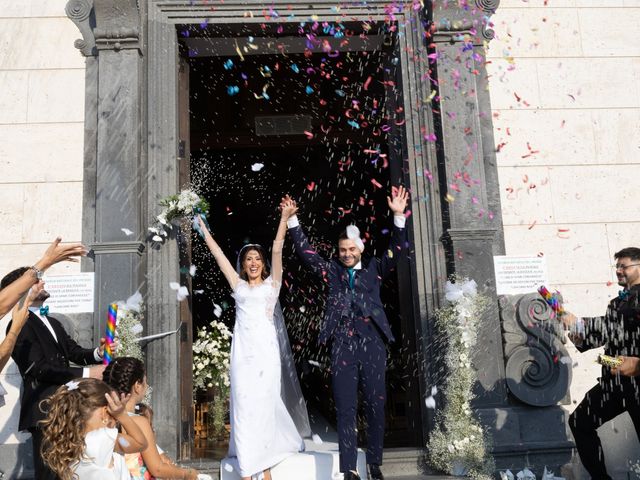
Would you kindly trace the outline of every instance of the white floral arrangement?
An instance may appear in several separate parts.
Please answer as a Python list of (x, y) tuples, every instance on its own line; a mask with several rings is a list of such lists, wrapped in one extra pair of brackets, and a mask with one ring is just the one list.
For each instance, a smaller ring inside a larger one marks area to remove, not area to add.
[(152, 240), (158, 242), (162, 242), (168, 237), (169, 231), (173, 228), (171, 222), (176, 219), (186, 218), (190, 218), (196, 215), (201, 215), (206, 216), (209, 210), (209, 204), (191, 189), (185, 189), (176, 194), (162, 199), (158, 204), (164, 209), (156, 216), (154, 225), (147, 229), (153, 234)]
[(144, 362), (144, 358), (139, 339), (143, 329), (142, 322), (144, 318), (144, 305), (142, 296), (138, 291), (124, 302), (118, 302), (116, 333), (119, 343), (116, 355), (122, 357), (134, 357)]
[(489, 304), (489, 298), (477, 293), (477, 285), (475, 281), (466, 279), (454, 279), (455, 283), (448, 281), (445, 287), (445, 297), (449, 304), (436, 311), (436, 325), (446, 344), (444, 356), (447, 372), (443, 393), (445, 404), (436, 414), (436, 426), (432, 432), (427, 446), (429, 463), (435, 468), (452, 475), (465, 476), (481, 480), (493, 478), (494, 462), (487, 449), (488, 436), (472, 411), (470, 403), (473, 397), (472, 388), (477, 378), (476, 372), (471, 362), (471, 352), (476, 343), (480, 321), (483, 312)]
[(201, 391), (211, 388), (216, 388), (225, 397), (230, 385), (229, 370), (232, 333), (223, 322), (214, 320), (206, 327), (198, 329), (197, 337), (193, 344), (193, 385), (194, 391)]

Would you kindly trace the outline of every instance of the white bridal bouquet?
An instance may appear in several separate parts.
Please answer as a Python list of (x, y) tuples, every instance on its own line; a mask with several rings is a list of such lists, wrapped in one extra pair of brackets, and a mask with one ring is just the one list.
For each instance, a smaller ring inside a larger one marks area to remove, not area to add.
[[(152, 240), (159, 242), (163, 242), (168, 236), (168, 231), (172, 229), (171, 222), (176, 219), (196, 217), (198, 215), (206, 221), (206, 216), (209, 210), (209, 204), (191, 189), (186, 189), (177, 194), (168, 196), (160, 201), (159, 204), (164, 209), (156, 216), (154, 225), (148, 229), (153, 235)], [(197, 223), (194, 221), (194, 227), (198, 231)]]

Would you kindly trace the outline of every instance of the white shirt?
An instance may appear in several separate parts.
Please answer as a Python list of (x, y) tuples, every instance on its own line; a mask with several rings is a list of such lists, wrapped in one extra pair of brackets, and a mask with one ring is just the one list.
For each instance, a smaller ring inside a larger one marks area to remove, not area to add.
[[(51, 324), (46, 316), (40, 314), (40, 310), (39, 307), (30, 307), (29, 311), (36, 315), (50, 332), (57, 344), (58, 343), (58, 339), (56, 334)], [(97, 362), (101, 362), (102, 358), (99, 354), (99, 350), (97, 347), (94, 352), (94, 358)], [(83, 367), (83, 378), (89, 378), (89, 367)]]

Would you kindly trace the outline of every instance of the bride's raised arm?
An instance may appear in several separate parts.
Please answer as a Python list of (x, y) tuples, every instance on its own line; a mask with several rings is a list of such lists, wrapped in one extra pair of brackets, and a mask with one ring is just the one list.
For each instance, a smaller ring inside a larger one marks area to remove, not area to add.
[(208, 247), (222, 272), (233, 290), (235, 288), (240, 278), (235, 269), (224, 254), (222, 250), (213, 237), (200, 217), (198, 216), (197, 220), (204, 234), (205, 241)]
[(282, 259), (282, 252), (287, 229), (287, 220), (292, 216), (296, 214), (298, 209), (294, 201), (289, 199), (284, 199), (280, 206), (281, 212), (281, 216), (272, 250), (272, 271), (271, 275), (273, 280), (278, 283), (281, 283), (283, 270)]

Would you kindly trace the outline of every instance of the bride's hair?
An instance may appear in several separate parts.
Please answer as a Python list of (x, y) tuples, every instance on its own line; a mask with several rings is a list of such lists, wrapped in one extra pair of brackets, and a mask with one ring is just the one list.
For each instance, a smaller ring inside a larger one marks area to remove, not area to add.
[(145, 371), (144, 363), (139, 359), (132, 357), (117, 357), (106, 368), (103, 373), (103, 380), (120, 394), (131, 394), (134, 384), (144, 381)]
[(43, 433), (42, 456), (43, 460), (57, 475), (62, 480), (71, 480), (74, 475), (71, 467), (81, 459), (85, 446), (85, 431), (87, 422), (95, 410), (108, 405), (105, 395), (111, 391), (110, 387), (102, 381), (91, 378), (81, 378), (59, 387), (53, 395), (40, 403), (40, 408), (48, 414), (40, 423)]
[(266, 260), (266, 252), (262, 246), (257, 244), (251, 244), (243, 246), (240, 252), (239, 265), (239, 274), (240, 278), (246, 281), (249, 279), (243, 267), (244, 262), (249, 252), (254, 251), (258, 252), (263, 264), (261, 276), (262, 280), (265, 280), (269, 275), (269, 267)]

